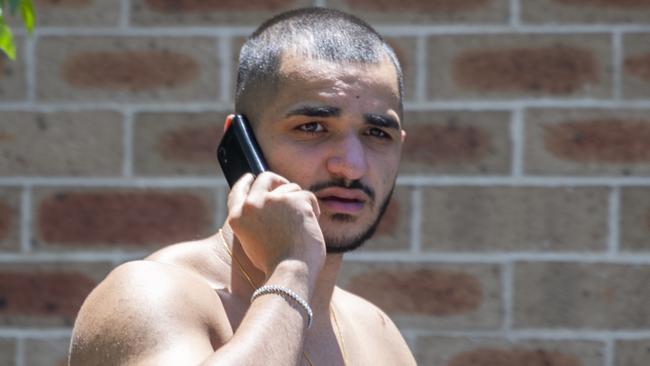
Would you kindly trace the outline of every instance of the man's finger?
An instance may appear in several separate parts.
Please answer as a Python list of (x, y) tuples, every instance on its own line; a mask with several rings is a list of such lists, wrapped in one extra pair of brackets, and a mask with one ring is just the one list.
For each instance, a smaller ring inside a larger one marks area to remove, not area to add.
[(247, 173), (240, 178), (233, 186), (228, 196), (228, 205), (229, 213), (240, 209), (243, 203), (248, 195), (251, 188), (251, 184), (253, 183), (254, 177), (251, 173)]
[(258, 199), (262, 199), (265, 194), (284, 184), (290, 183), (287, 179), (281, 176), (271, 172), (263, 172), (257, 176), (252, 184), (248, 193), (249, 199), (253, 201), (257, 201)]

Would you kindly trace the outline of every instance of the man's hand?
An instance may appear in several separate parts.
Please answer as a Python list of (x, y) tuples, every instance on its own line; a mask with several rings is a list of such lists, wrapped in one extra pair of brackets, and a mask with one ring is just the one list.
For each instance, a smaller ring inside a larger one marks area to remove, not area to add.
[(318, 222), (320, 211), (317, 199), (313, 193), (302, 189), (301, 187), (272, 172), (266, 172), (259, 175), (256, 179), (250, 174), (245, 175), (233, 186), (228, 199), (229, 214), (228, 221), (246, 254), (254, 265), (265, 273), (267, 278), (283, 260), (297, 260), (306, 263), (313, 280), (322, 267), (325, 257), (325, 247), (323, 235)]

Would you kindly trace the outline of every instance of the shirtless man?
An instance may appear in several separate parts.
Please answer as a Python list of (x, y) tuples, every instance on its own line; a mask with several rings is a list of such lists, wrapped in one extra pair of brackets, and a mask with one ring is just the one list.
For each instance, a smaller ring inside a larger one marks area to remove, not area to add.
[[(314, 8), (287, 12), (264, 23), (251, 37), (241, 50), (235, 111), (248, 116), (271, 171), (257, 176), (245, 175), (233, 186), (228, 198), (228, 217), (221, 230), (208, 239), (169, 246), (142, 260), (120, 265), (88, 296), (78, 315), (71, 342), (70, 365), (78, 365), (415, 365), (415, 361), (398, 329), (380, 309), (361, 298), (334, 286), (344, 252), (357, 248), (372, 234), (389, 200), (394, 187), (403, 140), (401, 70), (394, 54), (376, 32), (360, 20), (333, 10)], [(251, 300), (254, 291), (263, 285), (265, 292)], [(309, 310), (313, 313), (313, 323), (309, 326)]]

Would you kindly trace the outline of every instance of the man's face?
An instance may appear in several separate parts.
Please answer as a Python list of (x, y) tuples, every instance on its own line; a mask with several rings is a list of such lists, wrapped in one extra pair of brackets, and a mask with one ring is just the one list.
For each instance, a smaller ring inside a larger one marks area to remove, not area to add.
[(388, 202), (394, 186), (402, 144), (405, 136), (398, 113), (399, 99), (396, 71), (389, 61), (379, 64), (342, 64), (285, 56), (281, 63), (281, 82), (267, 92), (253, 113), (258, 120), (253, 122), (257, 138), (271, 170), (315, 193), (321, 209), (320, 223), (329, 252), (347, 251), (356, 248), (372, 234)]

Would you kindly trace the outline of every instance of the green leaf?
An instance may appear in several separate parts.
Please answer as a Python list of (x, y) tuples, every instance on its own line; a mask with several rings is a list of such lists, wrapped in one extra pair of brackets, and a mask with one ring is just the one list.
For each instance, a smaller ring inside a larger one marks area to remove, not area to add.
[(22, 0), (20, 4), (21, 17), (25, 26), (29, 33), (33, 32), (35, 24), (35, 14), (32, 0)]
[(11, 60), (15, 60), (16, 52), (15, 43), (14, 45), (13, 37), (12, 33), (9, 27), (5, 24), (3, 19), (0, 18), (0, 48)]

